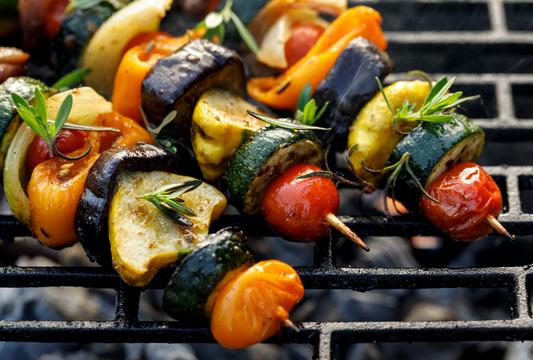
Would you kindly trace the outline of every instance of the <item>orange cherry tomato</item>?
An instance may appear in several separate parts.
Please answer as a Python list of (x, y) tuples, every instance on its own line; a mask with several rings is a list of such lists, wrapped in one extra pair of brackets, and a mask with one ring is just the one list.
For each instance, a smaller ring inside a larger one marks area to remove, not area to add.
[(285, 55), (289, 67), (296, 63), (307, 54), (325, 30), (322, 26), (309, 21), (297, 21), (291, 27), (291, 35), (285, 44)]
[(211, 330), (216, 340), (222, 345), (229, 348), (244, 348), (263, 341), (273, 335), (281, 333), (281, 322), (288, 319), (288, 314), (303, 297), (304, 289), (299, 276), (291, 266), (276, 260), (259, 262), (247, 270), (233, 277), (222, 289), (215, 301), (211, 322)]
[(463, 162), (444, 173), (425, 188), (429, 195), (441, 202), (438, 204), (426, 197), (422, 196), (420, 207), (424, 215), (435, 225), (453, 239), (460, 241), (475, 241), (492, 233), (493, 229), (485, 223), (485, 218), (490, 214), (497, 218), (501, 212), (502, 206), (501, 192), (491, 176), (480, 166), (469, 162)]
[(339, 195), (334, 183), (331, 179), (322, 177), (315, 177), (304, 179), (296, 179), (298, 176), (317, 171), (322, 171), (318, 167), (308, 164), (296, 164), (289, 168), (273, 181), (264, 194), (262, 205), (262, 214), (269, 225), (276, 231), (292, 240), (302, 242), (311, 242), (327, 236), (331, 232), (331, 227), (325, 216), (331, 213), (336, 215), (339, 207)]
[[(92, 145), (90, 153), (86, 156), (79, 160), (72, 161), (54, 157), (38, 164), (33, 171), (27, 189), (30, 205), (30, 227), (34, 236), (44, 245), (54, 248), (60, 248), (72, 245), (78, 240), (74, 227), (74, 219), (78, 201), (90, 168), (101, 152), (115, 146), (124, 146), (133, 145), (138, 141), (153, 143), (151, 135), (133, 120), (127, 118), (116, 113), (100, 114), (94, 121), (92, 125), (114, 127), (119, 129), (122, 133), (100, 132), (88, 132), (87, 138)], [(83, 139), (85, 146), (65, 155), (73, 158), (87, 152), (88, 145)]]
[[(57, 137), (55, 145), (58, 151), (64, 154), (72, 152), (75, 150), (83, 148), (86, 143), (84, 139), (85, 137), (83, 133), (79, 131), (62, 129), (60, 132), (61, 135)], [(33, 140), (30, 144), (26, 158), (26, 167), (29, 174), (31, 174), (37, 165), (49, 158), (49, 149), (45, 140), (39, 136), (35, 136)]]

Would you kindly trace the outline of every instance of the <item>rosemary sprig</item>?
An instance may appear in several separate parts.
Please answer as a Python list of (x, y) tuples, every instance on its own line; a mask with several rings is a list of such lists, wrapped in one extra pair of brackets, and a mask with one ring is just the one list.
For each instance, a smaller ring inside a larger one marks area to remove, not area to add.
[(73, 100), (72, 95), (68, 94), (62, 103), (54, 121), (48, 119), (48, 114), (45, 100), (41, 91), (36, 86), (35, 91), (35, 107), (31, 106), (22, 97), (15, 93), (11, 93), (11, 98), (17, 109), (20, 116), (30, 127), (34, 132), (45, 140), (49, 149), (49, 157), (52, 158), (55, 154), (63, 159), (72, 161), (80, 159), (88, 154), (91, 149), (91, 143), (85, 139), (89, 146), (88, 150), (83, 154), (77, 157), (69, 157), (59, 152), (55, 145), (57, 138), (61, 136), (60, 131), (62, 128), (91, 131), (104, 131), (121, 132), (115, 128), (110, 128), (72, 124), (67, 124), (66, 122), (72, 108)]
[(189, 180), (182, 183), (174, 183), (165, 185), (150, 193), (138, 197), (146, 200), (153, 204), (162, 214), (171, 220), (186, 226), (191, 226), (194, 224), (185, 216), (196, 216), (193, 210), (181, 204), (185, 201), (180, 198), (181, 195), (194, 190), (202, 184), (202, 181), (198, 180)]
[(71, 11), (75, 9), (85, 10), (93, 7), (99, 4), (102, 0), (72, 0), (65, 10), (65, 14), (67, 14)]
[(139, 105), (140, 111), (147, 130), (152, 136), (153, 141), (158, 145), (163, 148), (175, 154), (177, 150), (176, 146), (173, 145), (179, 142), (171, 137), (165, 137), (161, 134), (161, 130), (167, 125), (172, 122), (177, 115), (177, 111), (173, 110), (165, 116), (161, 123), (158, 127), (154, 128), (153, 129), (141, 105)]
[(73, 86), (77, 84), (86, 76), (91, 72), (91, 69), (81, 68), (72, 71), (60, 78), (52, 87), (61, 91), (65, 91), (69, 89)]
[(473, 96), (461, 99), (463, 92), (447, 93), (455, 81), (455, 77), (448, 81), (446, 76), (439, 80), (432, 88), (425, 100), (423, 106), (417, 111), (413, 111), (417, 104), (412, 104), (405, 100), (401, 107), (395, 113), (386, 96), (379, 78), (376, 77), (380, 90), (393, 116), (393, 123), (395, 128), (395, 124), (408, 121), (423, 121), (437, 123), (449, 121), (453, 119), (453, 115), (447, 114), (445, 112), (456, 107), (461, 103), (479, 98), (479, 96)]
[(287, 129), (294, 130), (322, 130), (327, 131), (332, 129), (330, 128), (325, 128), (308, 125), (302, 124), (298, 122), (295, 122), (291, 119), (276, 119), (263, 115), (247, 110), (248, 114), (258, 119), (273, 125)]
[(202, 38), (212, 40), (215, 35), (219, 35), (219, 41), (222, 45), (225, 35), (225, 25), (231, 20), (234, 24), (240, 36), (252, 52), (257, 53), (259, 49), (256, 40), (239, 18), (231, 9), (234, 1), (229, 0), (220, 12), (212, 12), (207, 15), (206, 18), (195, 27), (194, 31), (204, 28), (208, 29)]
[(305, 125), (313, 125), (323, 114), (327, 108), (329, 102), (326, 102), (321, 109), (317, 113), (317, 109), (315, 100), (311, 98), (312, 88), (311, 84), (308, 83), (303, 87), (298, 99), (296, 112), (295, 113), (295, 119), (301, 121)]

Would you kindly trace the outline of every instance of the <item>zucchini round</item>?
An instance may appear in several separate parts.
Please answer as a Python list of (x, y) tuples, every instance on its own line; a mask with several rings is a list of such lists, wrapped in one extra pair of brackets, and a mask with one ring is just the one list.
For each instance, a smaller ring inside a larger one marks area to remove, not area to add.
[(163, 302), (163, 307), (170, 316), (179, 320), (198, 320), (204, 318), (210, 319), (214, 303), (218, 294), (225, 284), (235, 275), (246, 270), (256, 262), (253, 252), (249, 247), (244, 233), (238, 228), (225, 228), (211, 235), (183, 260), (174, 273), (164, 293)]
[[(418, 126), (407, 136), (402, 139), (397, 145), (388, 161), (387, 166), (397, 163), (407, 151), (410, 155), (409, 166), (424, 188), (440, 175), (461, 162), (475, 162), (482, 153), (485, 137), (484, 132), (463, 115), (454, 113), (454, 119), (444, 123), (432, 123), (424, 122)], [(418, 211), (421, 193), (405, 169), (403, 169), (395, 187), (396, 198), (412, 211)]]
[(297, 163), (309, 163), (321, 167), (324, 161), (324, 156), (322, 143), (313, 132), (308, 130), (294, 131), (270, 125), (266, 125), (258, 131), (244, 144), (236, 151), (227, 168), (222, 178), (221, 186), (230, 203), (234, 205), (242, 214), (253, 215), (258, 214), (261, 210), (262, 198), (267, 188), (276, 177), (291, 166)]
[(115, 181), (121, 170), (132, 171), (151, 171), (156, 170), (174, 173), (182, 170), (182, 159), (155, 145), (142, 143), (136, 146), (112, 148), (102, 153), (89, 171), (84, 188), (79, 199), (75, 220), (75, 230), (89, 258), (104, 267), (110, 267), (113, 263), (110, 249), (108, 215), (110, 206), (115, 190)]

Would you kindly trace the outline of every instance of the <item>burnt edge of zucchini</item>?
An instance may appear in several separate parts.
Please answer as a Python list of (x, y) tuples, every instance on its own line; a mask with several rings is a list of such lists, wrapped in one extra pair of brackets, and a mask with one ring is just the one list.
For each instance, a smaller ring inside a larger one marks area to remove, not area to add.
[(255, 256), (248, 244), (244, 232), (239, 227), (228, 227), (210, 235), (182, 260), (179, 266), (175, 271), (165, 290), (163, 298), (163, 307), (169, 316), (178, 320), (198, 320), (210, 318), (212, 309), (208, 309), (206, 314), (205, 305), (211, 295), (227, 274), (242, 267), (251, 267), (255, 262)]
[[(244, 211), (245, 205), (244, 201), (255, 178), (263, 175), (263, 167), (278, 150), (294, 145), (301, 141), (309, 140), (318, 145), (319, 147), (320, 156), (312, 163), (317, 166), (323, 166), (324, 156), (321, 142), (313, 131), (307, 130), (295, 131), (271, 125), (266, 125), (260, 129), (248, 139), (248, 141), (239, 147), (228, 164), (220, 183), (222, 190), (229, 202), (237, 208), (239, 212), (254, 215), (260, 213), (260, 208), (253, 212), (249, 213)], [(267, 186), (282, 172), (282, 168), (278, 168), (273, 176), (270, 174), (267, 180)], [(293, 158), (289, 166), (297, 163), (299, 159)]]
[(190, 145), (190, 130), (193, 111), (200, 96), (207, 90), (215, 86), (226, 89), (246, 99), (246, 81), (243, 61), (236, 52), (220, 45), (215, 44), (203, 39), (196, 39), (166, 57), (159, 60), (152, 68), (143, 80), (141, 95), (143, 108), (149, 120), (157, 126), (170, 111), (174, 110), (178, 113), (172, 124), (177, 128), (177, 135), (173, 134), (172, 138), (183, 139), (185, 144)]
[[(451, 151), (465, 140), (476, 134), (484, 134), (483, 130), (473, 123), (464, 115), (453, 113), (454, 119), (443, 123), (435, 123), (423, 122), (413, 129), (410, 134), (404, 137), (397, 145), (385, 166), (389, 166), (398, 162), (406, 151), (410, 153), (409, 166), (424, 188), (428, 185), (427, 181), (435, 166)], [(422, 194), (404, 167), (396, 183), (395, 190), (396, 198), (408, 209), (414, 212), (418, 212)], [(463, 154), (461, 151), (460, 157), (446, 165), (449, 170), (458, 163)], [(464, 160), (475, 162), (481, 153), (482, 147), (477, 153), (477, 157)]]
[(369, 101), (379, 89), (376, 77), (382, 82), (393, 69), (393, 62), (385, 51), (381, 50), (368, 40), (362, 37), (358, 37), (350, 42), (338, 57), (334, 65), (328, 73), (325, 79), (320, 82), (314, 93), (314, 98), (319, 109), (327, 102), (330, 102), (324, 114), (314, 125), (326, 128), (331, 128), (332, 130), (318, 134), (325, 146), (331, 145), (333, 150), (340, 150), (346, 147), (349, 129), (355, 118), (364, 105)]
[(112, 259), (108, 234), (108, 211), (115, 189), (116, 178), (120, 171), (165, 171), (171, 173), (183, 173), (183, 160), (170, 152), (152, 144), (144, 143), (139, 143), (135, 146), (112, 148), (102, 153), (90, 169), (78, 202), (75, 219), (75, 231), (90, 260), (104, 267), (111, 267)]

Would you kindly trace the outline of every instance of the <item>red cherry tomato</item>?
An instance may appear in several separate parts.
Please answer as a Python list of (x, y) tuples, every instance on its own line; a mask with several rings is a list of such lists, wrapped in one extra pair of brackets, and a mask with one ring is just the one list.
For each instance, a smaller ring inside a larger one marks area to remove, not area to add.
[(296, 164), (289, 168), (273, 181), (266, 191), (262, 203), (262, 213), (269, 225), (276, 231), (295, 241), (304, 242), (311, 242), (327, 236), (331, 230), (330, 226), (325, 216), (331, 213), (336, 215), (339, 207), (339, 195), (334, 183), (330, 178), (316, 177), (304, 179), (296, 179), (298, 176), (322, 170), (316, 166), (308, 164)]
[[(28, 149), (26, 160), (26, 167), (30, 175), (36, 166), (49, 158), (49, 149), (45, 140), (39, 136), (35, 136)], [(58, 136), (55, 143), (57, 150), (63, 154), (67, 154), (75, 150), (83, 148), (86, 143), (84, 139), (85, 138), (82, 132), (75, 130), (67, 130), (65, 129), (60, 131), (60, 133), (65, 135)]]
[(317, 41), (325, 30), (322, 26), (316, 24), (308, 21), (296, 21), (291, 27), (291, 36), (285, 44), (285, 55), (288, 63), (288, 67), (290, 67), (296, 63), (305, 56)]
[(501, 212), (502, 206), (501, 193), (497, 185), (482, 167), (473, 163), (463, 162), (444, 173), (432, 182), (426, 189), (429, 195), (440, 201), (439, 205), (423, 195), (420, 206), (423, 213), (429, 220), (441, 230), (454, 239), (460, 241), (475, 241), (492, 233), (493, 229), (485, 222), (485, 218), (491, 213), (496, 219)]

